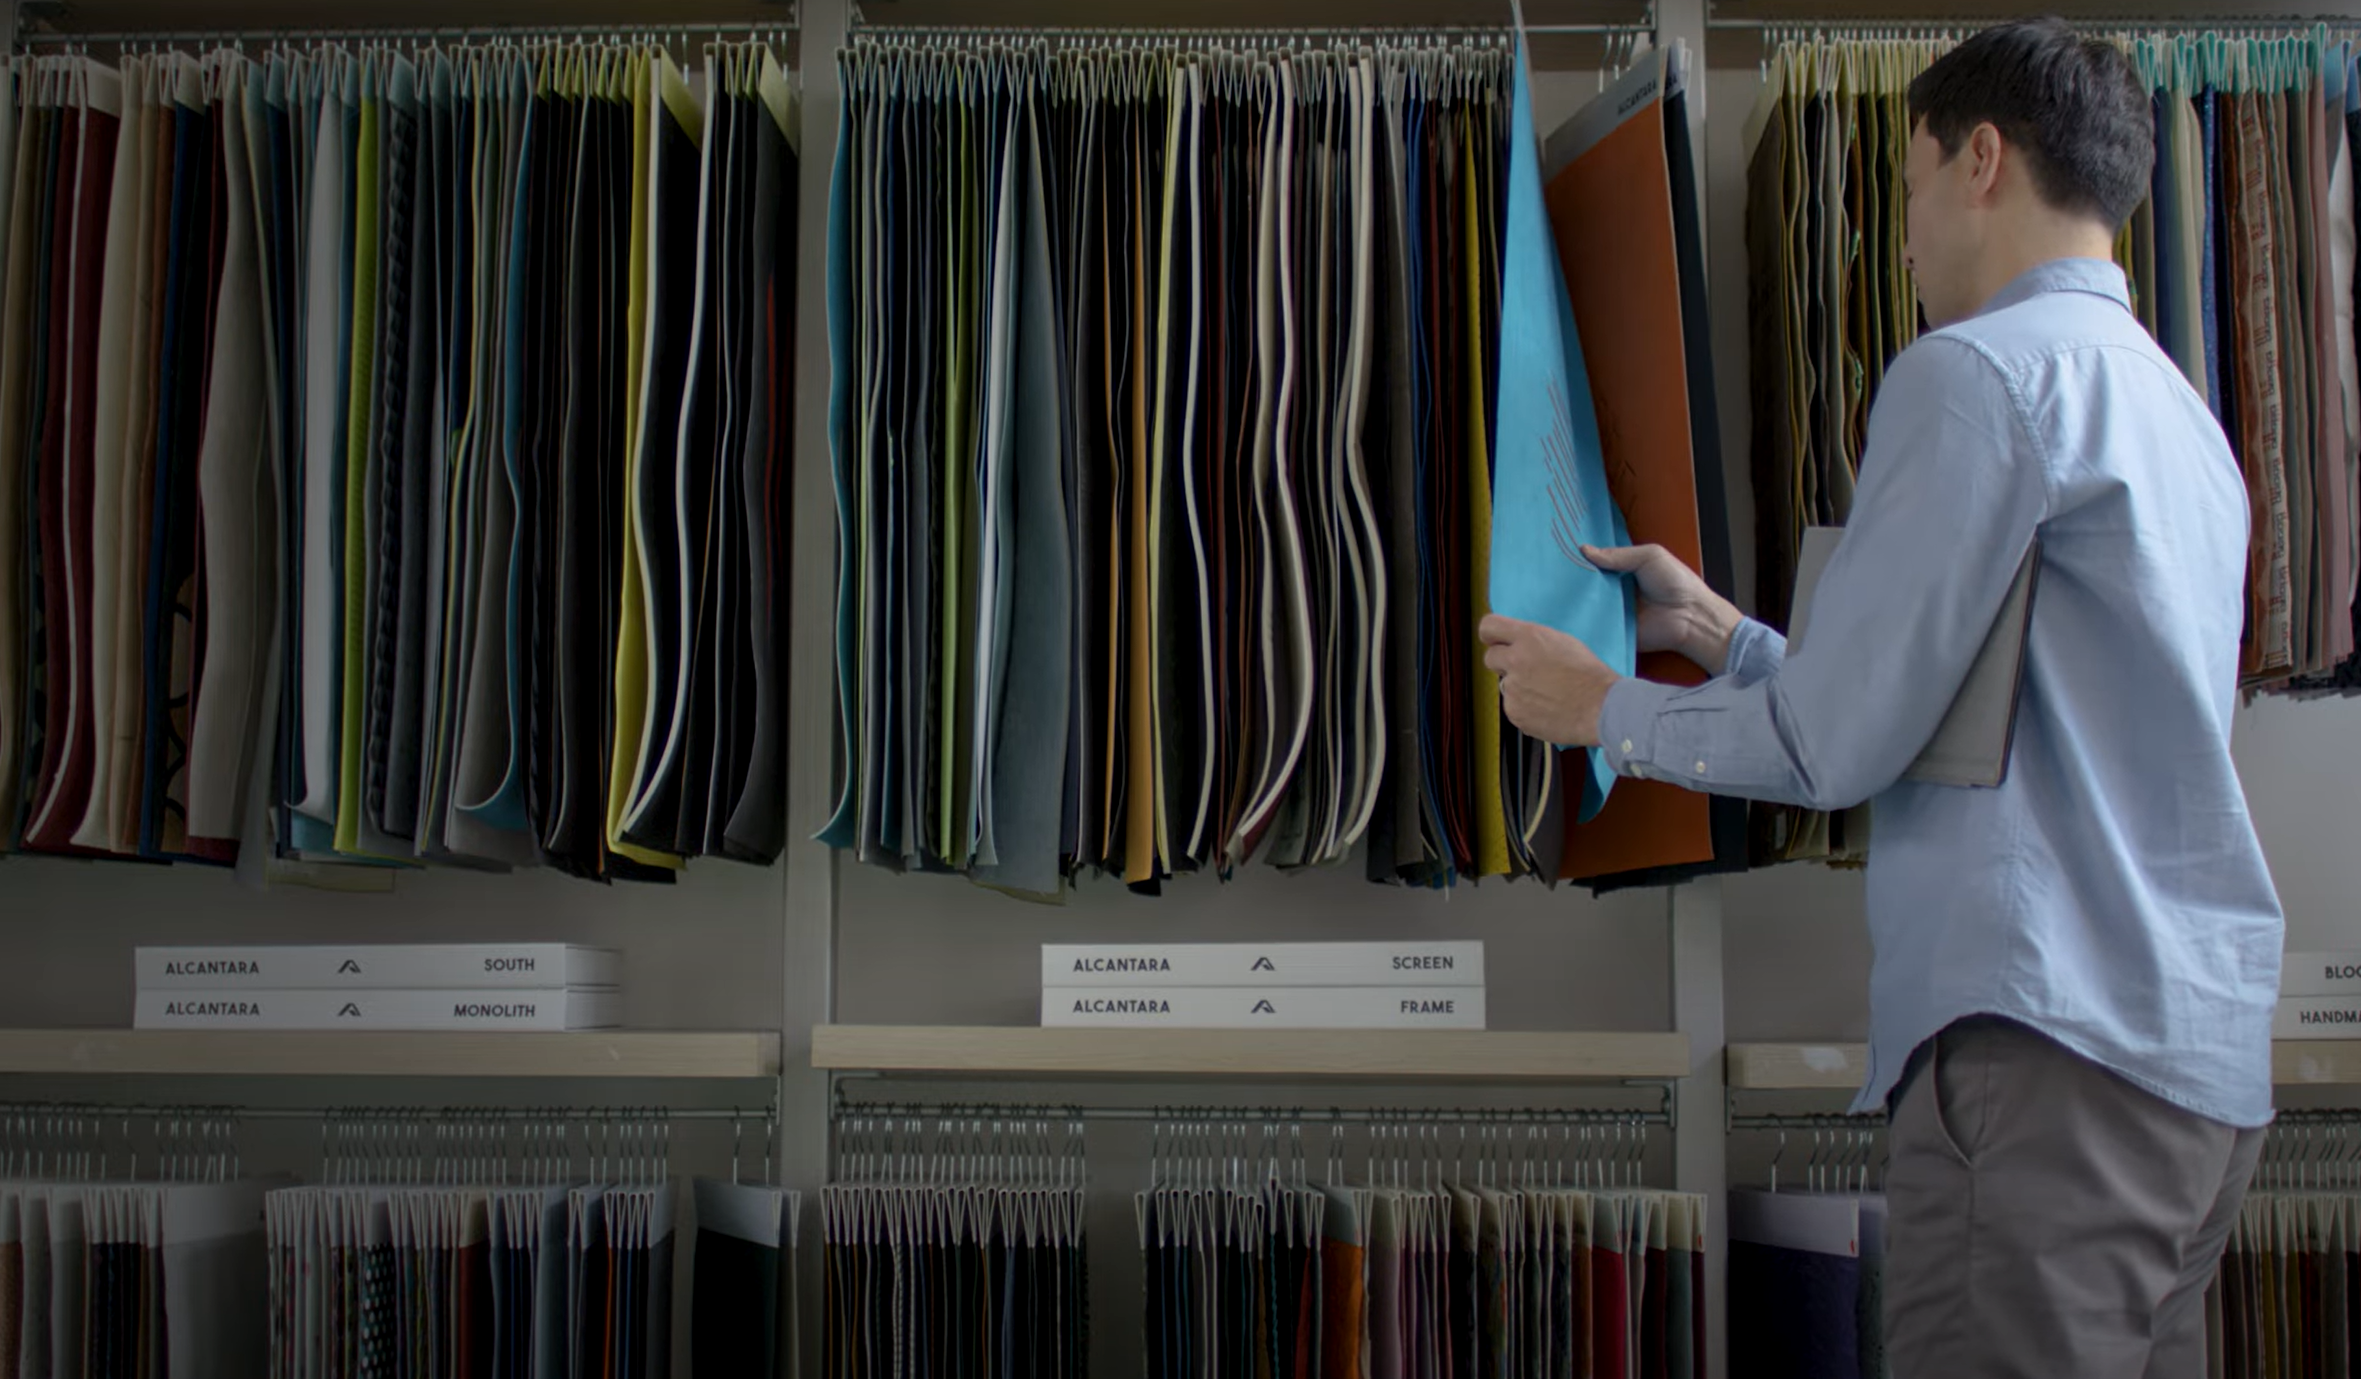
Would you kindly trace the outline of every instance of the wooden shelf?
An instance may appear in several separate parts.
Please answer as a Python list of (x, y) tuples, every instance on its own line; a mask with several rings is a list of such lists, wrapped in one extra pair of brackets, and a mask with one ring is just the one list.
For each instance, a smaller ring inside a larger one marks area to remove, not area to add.
[(1601, 1082), (1672, 1079), (1689, 1073), (1688, 1036), (1666, 1032), (1601, 1033), (1355, 1030), (1192, 1030), (824, 1025), (813, 1029), (813, 1066), (836, 1071), (1018, 1077), (1039, 1075), (1242, 1079), (1337, 1078), (1400, 1082), (1435, 1080), (1470, 1082)]
[[(1798, 1043), (1794, 1044), (1732, 1044), (1726, 1049), (1726, 1085), (1733, 1090), (1857, 1090), (1866, 1079), (1866, 1044)], [(2361, 1040), (2322, 1040), (2318, 1041), (2275, 1041), (2273, 1049), (2273, 1082), (2280, 1086), (2361, 1085)]]
[(0, 1030), (0, 1074), (469, 1077), (672, 1079), (760, 1079), (777, 1077), (781, 1063), (780, 1038), (771, 1032), (428, 1033), (66, 1030)]
[(2361, 1085), (2361, 1040), (2280, 1040), (2273, 1044), (2273, 1082), (2278, 1086), (2329, 1085)]
[(1758, 1043), (1728, 1045), (1725, 1057), (1726, 1085), (1733, 1090), (1831, 1090), (1858, 1091), (1867, 1075), (1867, 1045), (1862, 1043)]

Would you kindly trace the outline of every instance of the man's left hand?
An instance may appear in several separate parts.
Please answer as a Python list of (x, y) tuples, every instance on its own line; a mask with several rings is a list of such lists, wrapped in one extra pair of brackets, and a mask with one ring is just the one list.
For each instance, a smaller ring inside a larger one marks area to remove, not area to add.
[(1485, 663), (1499, 680), (1504, 710), (1512, 722), (1527, 735), (1561, 746), (1592, 747), (1600, 741), (1600, 718), (1607, 693), (1621, 677), (1579, 640), (1554, 629), (1493, 614), (1483, 619), (1478, 632), (1486, 646)]

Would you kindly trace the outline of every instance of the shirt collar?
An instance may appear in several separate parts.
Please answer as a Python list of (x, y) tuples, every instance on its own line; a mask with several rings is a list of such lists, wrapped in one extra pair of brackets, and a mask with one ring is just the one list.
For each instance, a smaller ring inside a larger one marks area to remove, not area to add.
[(2076, 291), (2102, 296), (2129, 310), (2130, 300), (2124, 272), (2112, 261), (2083, 257), (2069, 257), (2046, 261), (2025, 271), (1992, 297), (1975, 315), (1991, 314), (2049, 292)]

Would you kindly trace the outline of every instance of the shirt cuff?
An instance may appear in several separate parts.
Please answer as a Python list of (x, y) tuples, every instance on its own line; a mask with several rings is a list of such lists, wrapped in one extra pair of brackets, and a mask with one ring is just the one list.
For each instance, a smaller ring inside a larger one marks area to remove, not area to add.
[(1658, 716), (1665, 701), (1676, 691), (1676, 687), (1627, 676), (1611, 687), (1603, 700), (1600, 716), (1600, 744), (1608, 763), (1620, 775), (1644, 779), (1653, 763)]
[(1724, 675), (1734, 678), (1741, 684), (1752, 684), (1778, 671), (1783, 663), (1786, 640), (1767, 625), (1753, 618), (1743, 618), (1733, 633), (1725, 657)]

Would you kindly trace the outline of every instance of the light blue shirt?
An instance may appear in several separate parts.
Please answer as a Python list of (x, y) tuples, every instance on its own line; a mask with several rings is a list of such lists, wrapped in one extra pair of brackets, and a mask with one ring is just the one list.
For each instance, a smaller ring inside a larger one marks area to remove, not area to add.
[[(1729, 674), (1690, 690), (1626, 679), (1605, 700), (1601, 738), (1618, 771), (1736, 796), (1838, 810), (1875, 797), (1867, 915), (1874, 947), (1869, 1075), (1856, 1109), (1882, 1105), (1916, 1047), (1955, 1019), (1983, 1013), (2017, 1019), (2176, 1105), (2238, 1127), (2271, 1118), (2270, 1034), (2283, 939), (2281, 913), (2229, 752), (2242, 636), (2249, 516), (2243, 477), (2214, 418), (2130, 312), (2122, 272), (2101, 260), (2065, 259), (2029, 270), (1969, 319), (1928, 335), (1896, 358), (1875, 401), (1854, 509), (1813, 598), (1808, 643), (1789, 658), (1779, 634), (1749, 621), (1732, 641)], [(2037, 532), (2042, 554), (2010, 767), (1998, 789), (1970, 789), (1901, 781), (1958, 691)]]

